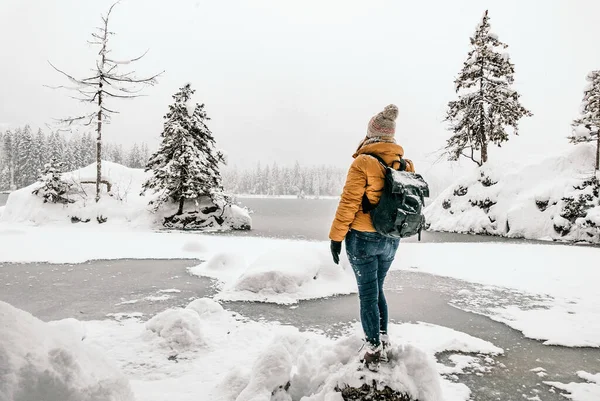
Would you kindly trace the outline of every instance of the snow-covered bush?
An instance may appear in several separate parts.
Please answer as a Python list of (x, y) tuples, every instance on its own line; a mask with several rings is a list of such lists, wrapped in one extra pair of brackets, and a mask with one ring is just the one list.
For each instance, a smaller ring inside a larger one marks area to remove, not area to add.
[(490, 165), (476, 169), (462, 177), (445, 191), (425, 210), (429, 230), (495, 235), (536, 239), (551, 239), (600, 243), (600, 213), (599, 182), (593, 175), (593, 163), (595, 156), (595, 145), (588, 143), (578, 145), (562, 154), (551, 157), (541, 162), (518, 169), (512, 169), (504, 164)]
[(29, 400), (62, 401), (66, 400), (89, 401), (105, 400), (114, 401), (133, 401), (134, 398), (127, 380), (113, 363), (107, 360), (102, 352), (86, 345), (81, 339), (81, 334), (68, 333), (67, 326), (74, 327), (74, 321), (64, 321), (54, 324), (45, 323), (28, 313), (0, 301), (0, 400)]
[(73, 203), (74, 201), (66, 196), (72, 185), (62, 179), (64, 163), (60, 162), (53, 158), (50, 163), (45, 165), (44, 169), (41, 173), (39, 181), (43, 184), (41, 187), (35, 189), (32, 194), (40, 196), (44, 199), (44, 203), (48, 202), (53, 203), (60, 203), (64, 204)]

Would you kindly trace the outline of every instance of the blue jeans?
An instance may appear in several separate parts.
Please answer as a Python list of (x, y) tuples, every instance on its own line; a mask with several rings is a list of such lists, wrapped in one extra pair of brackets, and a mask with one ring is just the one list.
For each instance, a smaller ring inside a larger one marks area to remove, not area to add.
[(399, 244), (399, 240), (385, 237), (377, 233), (365, 232), (350, 230), (345, 239), (346, 251), (357, 280), (359, 294), (361, 323), (367, 340), (371, 345), (376, 346), (380, 345), (380, 333), (387, 334), (388, 316), (387, 304), (383, 290), (384, 280), (393, 261)]

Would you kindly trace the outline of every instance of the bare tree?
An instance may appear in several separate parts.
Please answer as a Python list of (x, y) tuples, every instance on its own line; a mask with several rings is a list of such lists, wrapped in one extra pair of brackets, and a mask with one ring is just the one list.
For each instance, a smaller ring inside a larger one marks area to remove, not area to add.
[(53, 68), (71, 81), (69, 86), (51, 87), (55, 89), (66, 89), (76, 93), (72, 98), (95, 106), (93, 112), (75, 117), (69, 117), (58, 121), (64, 124), (71, 125), (75, 123), (81, 123), (90, 127), (95, 121), (97, 134), (96, 145), (97, 175), (96, 180), (96, 203), (100, 198), (102, 142), (102, 130), (103, 124), (109, 123), (111, 115), (119, 112), (106, 106), (106, 101), (110, 99), (131, 99), (142, 96), (140, 92), (147, 86), (151, 86), (156, 83), (156, 79), (161, 73), (149, 77), (141, 78), (136, 76), (135, 71), (122, 72), (121, 66), (129, 65), (143, 58), (148, 51), (137, 57), (131, 59), (121, 60), (114, 59), (110, 56), (109, 39), (116, 33), (109, 31), (109, 19), (114, 8), (120, 1), (116, 1), (110, 8), (106, 16), (102, 16), (102, 23), (92, 34), (92, 40), (87, 42), (91, 45), (99, 47), (99, 50), (92, 76), (81, 79), (78, 79), (49, 63)]

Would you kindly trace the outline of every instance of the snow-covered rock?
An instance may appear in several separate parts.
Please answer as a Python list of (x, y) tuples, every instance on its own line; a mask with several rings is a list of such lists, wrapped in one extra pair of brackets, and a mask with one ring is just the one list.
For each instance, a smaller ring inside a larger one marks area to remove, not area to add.
[(201, 322), (198, 313), (192, 309), (169, 309), (156, 315), (146, 323), (146, 328), (164, 339), (166, 345), (173, 348), (183, 349), (198, 345), (203, 345), (204, 341), (201, 328)]
[(551, 157), (541, 162), (517, 169), (505, 164), (492, 164), (476, 169), (462, 177), (441, 194), (425, 211), (430, 230), (494, 235), (535, 239), (550, 239), (574, 241), (600, 242), (600, 199), (598, 195), (598, 181), (592, 180), (595, 151), (595, 144), (580, 144), (557, 156)]
[[(0, 222), (13, 223), (26, 223), (38, 225), (57, 224), (97, 224), (101, 222), (110, 225), (124, 225), (135, 228), (153, 228), (162, 226), (166, 217), (174, 214), (177, 209), (177, 205), (166, 205), (154, 214), (148, 203), (158, 195), (150, 193), (141, 196), (142, 184), (149, 178), (149, 174), (140, 169), (133, 169), (112, 162), (102, 161), (102, 196), (100, 202), (95, 202), (96, 163), (75, 171), (62, 174), (62, 180), (72, 185), (66, 196), (74, 202), (67, 205), (63, 204), (46, 203), (39, 197), (31, 193), (42, 185), (38, 182), (11, 193), (4, 210), (0, 215)], [(250, 229), (251, 219), (247, 210), (236, 205), (230, 205), (221, 210), (203, 213), (202, 208), (191, 203), (186, 205), (186, 211), (196, 207), (194, 219), (207, 223), (207, 228), (218, 229)], [(217, 224), (212, 222), (216, 218)]]
[(37, 400), (54, 401), (75, 400), (82, 401), (93, 400), (128, 401), (134, 399), (128, 381), (114, 364), (105, 358), (103, 353), (81, 341), (81, 333), (69, 333), (65, 328), (78, 326), (72, 320), (51, 324), (45, 323), (28, 313), (0, 301), (0, 400)]
[(201, 298), (193, 301), (185, 307), (188, 309), (195, 311), (201, 318), (211, 315), (224, 313), (223, 307), (217, 302), (211, 299), (207, 298)]

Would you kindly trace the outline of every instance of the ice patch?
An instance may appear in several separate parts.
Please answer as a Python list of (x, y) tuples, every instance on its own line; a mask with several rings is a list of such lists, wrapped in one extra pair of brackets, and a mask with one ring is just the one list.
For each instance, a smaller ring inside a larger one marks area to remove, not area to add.
[(174, 297), (172, 295), (164, 294), (165, 295), (151, 296), (145, 297), (144, 299), (151, 302), (159, 302), (168, 300)]

